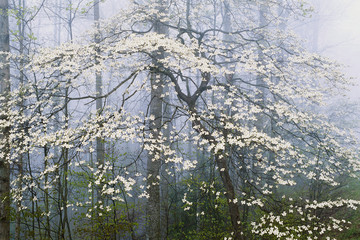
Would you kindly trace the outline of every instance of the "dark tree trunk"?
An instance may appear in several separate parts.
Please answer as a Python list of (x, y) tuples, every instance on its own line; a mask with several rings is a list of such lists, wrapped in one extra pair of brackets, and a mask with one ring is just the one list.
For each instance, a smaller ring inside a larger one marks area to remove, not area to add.
[[(1, 126), (0, 131), (1, 151), (0, 162), (0, 239), (5, 240), (10, 239), (10, 170), (8, 160), (9, 148), (9, 144), (8, 140), (9, 138), (10, 128)], [(2, 121), (6, 121), (9, 117), (5, 114), (9, 111), (6, 110), (7, 106), (8, 93), (10, 92), (10, 70), (9, 63), (7, 59), (7, 55), (10, 51), (9, 44), (9, 30), (8, 7), (8, 0), (0, 0), (0, 51), (5, 52), (4, 54), (0, 54), (0, 63), (2, 64), (0, 67), (0, 95), (5, 96), (4, 100), (0, 103), (1, 109), (0, 108), (1, 113), (0, 117)]]

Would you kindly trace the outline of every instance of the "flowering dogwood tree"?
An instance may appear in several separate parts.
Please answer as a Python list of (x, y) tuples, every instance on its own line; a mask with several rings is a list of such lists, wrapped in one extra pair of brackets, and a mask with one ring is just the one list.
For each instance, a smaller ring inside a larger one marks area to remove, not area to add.
[[(146, 231), (150, 239), (161, 239), (161, 223), (162, 181), (167, 181), (179, 172), (195, 175), (200, 166), (198, 157), (178, 146), (188, 144), (195, 149), (204, 149), (203, 156), (215, 166), (221, 188), (215, 188), (215, 182), (202, 182), (198, 187), (200, 191), (209, 192), (218, 200), (225, 199), (230, 227), (220, 238), (233, 239), (318, 239), (335, 230), (341, 231), (348, 222), (334, 217), (325, 218), (323, 212), (342, 207), (356, 208), (360, 201), (345, 199), (320, 198), (318, 185), (327, 190), (337, 186), (341, 176), (357, 173), (359, 166), (355, 140), (347, 133), (326, 121), (326, 116), (311, 111), (320, 107), (350, 84), (340, 70), (340, 66), (326, 58), (307, 52), (293, 33), (284, 29), (283, 24), (308, 12), (303, 1), (191, 0), (167, 1), (154, 0), (141, 3), (133, 1), (119, 14), (88, 33), (84, 38), (34, 54), (25, 70), (35, 75), (28, 85), (11, 91), (8, 119), (2, 125), (11, 127), (9, 143), (1, 142), (4, 150), (10, 144), (9, 164), (15, 163), (21, 154), (27, 154), (29, 161), (28, 172), (12, 181), (12, 195), (14, 202), (27, 198), (19, 208), (24, 212), (35, 204), (38, 211), (37, 221), (42, 222), (49, 218), (58, 219), (46, 225), (48, 233), (55, 228), (64, 229), (61, 238), (71, 238), (71, 231), (80, 236), (91, 234), (100, 239), (114, 239), (128, 231), (134, 239), (136, 223), (143, 223), (148, 227)], [(106, 153), (99, 166), (93, 163), (94, 147), (101, 139), (106, 144)], [(59, 213), (64, 209), (80, 217), (79, 229), (72, 229)], [(195, 204), (189, 197), (194, 190), (190, 185), (182, 197), (184, 211), (191, 211)], [(148, 202), (146, 221), (136, 216), (130, 205), (143, 207)], [(316, 190), (300, 197), (290, 193), (299, 190), (304, 183)], [(98, 72), (103, 72), (103, 87), (101, 93), (93, 92)], [(50, 208), (44, 201), (45, 195), (54, 197), (58, 207)], [(67, 180), (73, 191), (61, 190), (61, 186)], [(93, 103), (100, 98), (106, 103), (101, 109)], [(26, 99), (26, 104), (19, 105), (19, 95)], [(24, 182), (21, 188), (16, 187), (19, 180)], [(96, 34), (97, 42), (91, 41)]]

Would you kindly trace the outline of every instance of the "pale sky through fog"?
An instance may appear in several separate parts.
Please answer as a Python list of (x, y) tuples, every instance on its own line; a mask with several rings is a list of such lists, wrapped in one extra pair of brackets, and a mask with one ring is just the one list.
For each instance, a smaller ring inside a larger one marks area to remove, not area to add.
[[(346, 70), (348, 75), (356, 78), (356, 82), (360, 85), (360, 0), (316, 0), (321, 3), (319, 13), (323, 20), (321, 21), (319, 35), (319, 50), (324, 50), (320, 53), (349, 66)], [(352, 99), (360, 99), (360, 86), (356, 86), (350, 94)]]

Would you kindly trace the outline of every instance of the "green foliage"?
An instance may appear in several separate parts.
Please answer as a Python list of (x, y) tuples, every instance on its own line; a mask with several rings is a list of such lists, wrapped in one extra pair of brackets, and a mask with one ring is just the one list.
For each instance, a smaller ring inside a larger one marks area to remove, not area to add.
[[(117, 203), (112, 207), (105, 209), (100, 209), (99, 204), (92, 207), (88, 208), (87, 212), (76, 212), (74, 217), (75, 229), (75, 233), (78, 239), (113, 239), (115, 235), (122, 237), (129, 233), (131, 233), (138, 223), (128, 221), (124, 210), (127, 206), (124, 204)], [(91, 218), (88, 217), (90, 214)]]
[(170, 235), (169, 239), (199, 239), (203, 240), (212, 239), (223, 239), (231, 236), (231, 227), (227, 204), (225, 197), (221, 194), (217, 195), (216, 192), (223, 192), (220, 182), (217, 179), (213, 184), (207, 185), (205, 181), (201, 181), (199, 177), (190, 176), (189, 178), (183, 180), (180, 184), (187, 187), (189, 190), (186, 195), (186, 199), (193, 203), (190, 205), (182, 202), (182, 208), (186, 211), (179, 211), (180, 221), (170, 226)]
[[(344, 229), (344, 231), (336, 233), (332, 233), (332, 235), (337, 237), (337, 239), (342, 240), (356, 240), (360, 239), (360, 210), (354, 211), (349, 211), (346, 207), (333, 214), (336, 218), (347, 219), (350, 223), (348, 229)], [(344, 186), (338, 189), (331, 195), (335, 196), (342, 196), (343, 198), (347, 198), (360, 199), (360, 183), (358, 179), (349, 178), (343, 177), (345, 178), (344, 182)]]

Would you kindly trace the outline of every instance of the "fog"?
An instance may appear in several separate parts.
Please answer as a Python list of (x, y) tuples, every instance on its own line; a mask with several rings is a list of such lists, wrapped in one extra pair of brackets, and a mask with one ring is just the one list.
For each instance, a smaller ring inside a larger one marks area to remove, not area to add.
[[(360, 30), (359, 26), (360, 20), (360, 1), (354, 0), (316, 0), (312, 2), (314, 9), (313, 18), (309, 19), (308, 23), (313, 23), (319, 19), (318, 36), (318, 52), (323, 55), (342, 63), (345, 67), (344, 69), (348, 76), (354, 78), (354, 81), (358, 86), (360, 82), (360, 62), (359, 58), (360, 54)], [(352, 87), (349, 96), (352, 100), (360, 100), (360, 86)], [(310, 42), (309, 36), (305, 37)]]
[[(18, 239), (39, 235), (41, 239), (107, 239), (111, 240), (210, 239), (321, 239), (348, 228), (348, 221), (355, 221), (355, 228), (359, 223), (359, 214), (353, 219), (351, 209), (360, 206), (359, 161), (360, 71), (359, 63), (360, 49), (360, 0), (309, 0), (309, 5), (299, 0), (20, 0), (10, 2), (10, 27), (0, 34), (10, 34), (11, 54), (0, 65), (0, 71), (10, 64), (9, 76), (2, 79), (10, 86), (1, 92), (0, 150), (7, 154), (0, 154), (0, 170), (8, 171), (6, 195), (14, 192), (14, 202), (6, 203), (16, 215), (16, 220), (7, 219), (4, 228)], [(341, 90), (347, 83), (337, 65), (327, 59), (340, 63), (347, 78), (352, 78), (355, 85), (345, 95)], [(4, 41), (0, 46), (10, 46)]]

